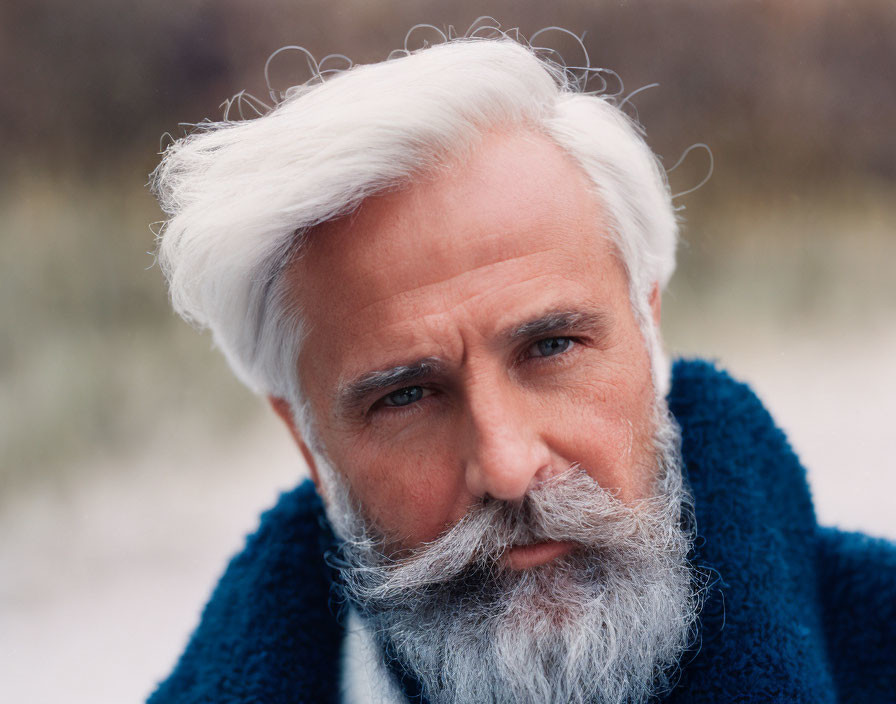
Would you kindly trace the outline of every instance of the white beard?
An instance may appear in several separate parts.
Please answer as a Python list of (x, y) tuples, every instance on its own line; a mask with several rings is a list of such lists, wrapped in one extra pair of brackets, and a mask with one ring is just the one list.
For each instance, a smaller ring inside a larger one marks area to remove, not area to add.
[[(531, 492), (517, 505), (488, 499), (479, 503), (445, 535), (394, 561), (381, 553), (382, 537), (367, 523), (333, 468), (320, 465), (330, 501), (327, 510), (338, 536), (343, 540), (341, 572), (344, 592), (383, 648), (389, 648), (401, 664), (419, 680), (431, 704), (641, 702), (668, 689), (680, 657), (691, 641), (699, 607), (698, 589), (686, 559), (692, 540), (690, 502), (682, 482), (678, 426), (666, 412), (659, 415), (654, 436), (657, 484), (656, 496), (627, 505), (602, 488), (583, 470), (575, 466)], [(538, 568), (515, 571), (503, 567), (498, 558), (511, 545), (547, 540), (578, 542), (574, 551)]]

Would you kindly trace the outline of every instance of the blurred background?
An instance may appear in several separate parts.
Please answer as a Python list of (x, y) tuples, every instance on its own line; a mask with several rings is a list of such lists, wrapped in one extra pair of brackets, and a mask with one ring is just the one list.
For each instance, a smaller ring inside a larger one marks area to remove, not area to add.
[[(707, 143), (715, 159), (715, 173), (701, 189), (676, 199), (684, 223), (679, 269), (664, 303), (664, 330), (672, 353), (713, 357), (756, 388), (805, 461), (821, 521), (896, 539), (892, 454), (896, 411), (896, 5), (890, 0), (817, 1), (557, 0), (551, 3), (369, 0), (160, 0), (150, 4), (104, 0), (0, 0), (0, 312), (0, 697), (5, 701), (99, 703), (141, 702), (178, 655), (216, 578), (262, 510), (305, 471), (287, 435), (264, 404), (236, 383), (206, 335), (197, 335), (169, 311), (149, 225), (163, 218), (145, 186), (166, 134), (184, 135), (182, 124), (221, 118), (221, 101), (244, 89), (266, 99), (263, 69), (266, 58), (282, 45), (301, 44), (319, 57), (339, 51), (359, 62), (377, 61), (403, 44), (407, 28), (422, 22), (464, 30), (486, 13), (526, 34), (554, 24), (583, 36), (592, 64), (617, 70), (628, 92), (658, 82), (632, 99), (654, 149), (670, 167), (691, 144)], [(696, 149), (669, 177), (675, 193), (701, 182), (709, 166), (705, 152)], [(578, 65), (582, 50), (558, 32), (538, 39)], [(274, 80), (280, 87), (306, 80), (300, 61), (277, 63)], [(413, 34), (413, 47), (435, 35)]]

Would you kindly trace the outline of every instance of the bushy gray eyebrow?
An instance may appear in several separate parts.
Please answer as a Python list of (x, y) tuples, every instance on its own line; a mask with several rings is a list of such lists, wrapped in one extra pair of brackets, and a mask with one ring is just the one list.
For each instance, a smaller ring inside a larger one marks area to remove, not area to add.
[(366, 400), (372, 395), (381, 393), (390, 388), (411, 385), (415, 382), (444, 372), (445, 366), (443, 361), (435, 357), (427, 357), (407, 364), (365, 373), (351, 381), (340, 385), (336, 393), (336, 407), (343, 413), (349, 412), (363, 406)]
[(600, 335), (608, 331), (609, 323), (608, 316), (602, 313), (577, 311), (554, 311), (512, 328), (505, 335), (512, 341), (536, 338), (560, 332), (573, 332), (590, 331)]

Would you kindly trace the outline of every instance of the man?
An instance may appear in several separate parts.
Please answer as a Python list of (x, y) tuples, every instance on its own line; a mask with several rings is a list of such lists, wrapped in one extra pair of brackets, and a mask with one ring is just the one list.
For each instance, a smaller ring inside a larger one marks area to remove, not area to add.
[(271, 113), (252, 121), (206, 125), (168, 150), (154, 183), (170, 217), (159, 252), (177, 311), (211, 330), (239, 377), (268, 399), (296, 439), (314, 480), (283, 497), (223, 576), (181, 661), (150, 702), (549, 702), (886, 701), (896, 678), (896, 552), (890, 544), (817, 528), (802, 468), (751, 391), (703, 362), (678, 362), (671, 375), (658, 338), (662, 291), (672, 274), (677, 230), (664, 173), (635, 128), (610, 99), (578, 93), (564, 71), (509, 38), (455, 41), (294, 89)]

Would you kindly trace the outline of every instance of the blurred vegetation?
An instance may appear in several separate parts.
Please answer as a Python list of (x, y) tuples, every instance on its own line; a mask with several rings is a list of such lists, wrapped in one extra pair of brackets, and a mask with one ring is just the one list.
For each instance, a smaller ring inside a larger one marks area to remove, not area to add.
[[(527, 34), (553, 24), (584, 34), (593, 63), (619, 70), (630, 89), (658, 81), (661, 87), (644, 94), (637, 102), (659, 153), (677, 157), (683, 146), (711, 134), (713, 150), (726, 162), (737, 163), (740, 176), (777, 174), (821, 178), (860, 174), (896, 179), (896, 143), (891, 134), (896, 105), (892, 66), (896, 65), (896, 5), (890, 0), (755, 1), (649, 0), (534, 3), (524, 9), (516, 1), (280, 0), (184, 0), (141, 3), (112, 0), (35, 0), (0, 5), (0, 113), (6, 139), (5, 162), (54, 168), (126, 161), (133, 167), (135, 154), (151, 167), (150, 151), (165, 130), (176, 132), (178, 123), (218, 116), (220, 101), (244, 88), (265, 98), (261, 67), (266, 57), (283, 45), (300, 43), (319, 57), (334, 52), (346, 53), (359, 63), (379, 60), (401, 43), (408, 27), (419, 22), (463, 29), (484, 13)], [(579, 61), (578, 51), (569, 44), (569, 62)]]
[[(691, 143), (707, 142), (717, 165), (710, 183), (679, 202), (687, 205), (683, 273), (673, 287), (673, 318), (696, 305), (709, 306), (722, 285), (758, 310), (773, 311), (782, 326), (817, 312), (850, 319), (859, 299), (896, 311), (896, 289), (891, 282), (896, 171), (896, 4), (890, 0), (765, 1), (637, 0), (610, 2), (574, 0), (523, 6), (519, 2), (322, 0), (192, 0), (128, 3), (111, 0), (35, 0), (0, 4), (0, 147), (0, 217), (3, 254), (0, 289), (4, 335), (0, 341), (0, 496), (22, 478), (63, 477), (75, 459), (149, 442), (173, 442), (186, 437), (184, 418), (195, 418), (199, 428), (208, 414), (236, 429), (256, 407), (208, 350), (209, 338), (195, 335), (168, 312), (162, 278), (148, 253), (155, 246), (147, 224), (163, 217), (144, 187), (164, 133), (184, 134), (183, 124), (221, 116), (221, 101), (243, 89), (265, 99), (264, 60), (280, 46), (299, 43), (319, 57), (340, 51), (360, 63), (379, 60), (403, 42), (407, 28), (419, 22), (464, 29), (485, 13), (526, 34), (558, 24), (584, 36), (592, 63), (619, 71), (628, 91), (659, 82), (633, 99), (652, 146), (670, 166)], [(687, 190), (706, 174), (706, 157), (695, 151), (671, 176), (673, 191)], [(541, 37), (574, 64), (582, 60), (575, 44), (557, 33)], [(277, 83), (302, 82), (306, 74), (288, 64), (278, 64)]]

